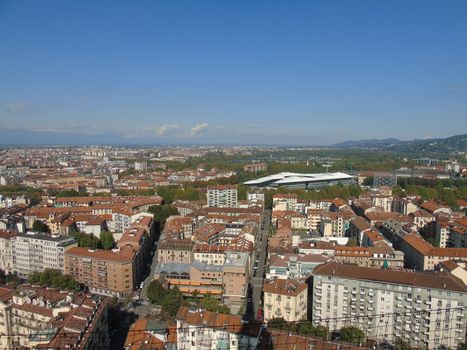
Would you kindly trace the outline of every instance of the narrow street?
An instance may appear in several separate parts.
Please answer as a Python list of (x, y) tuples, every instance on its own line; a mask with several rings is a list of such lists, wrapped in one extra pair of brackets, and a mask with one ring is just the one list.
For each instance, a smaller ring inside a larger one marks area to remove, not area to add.
[[(260, 232), (253, 257), (252, 269), (250, 279), (251, 298), (251, 302), (247, 303), (246, 314), (246, 318), (252, 319), (256, 319), (258, 308), (261, 307), (261, 291), (265, 272), (267, 255), (267, 250), (269, 231), (271, 216), (271, 210), (265, 210), (263, 217), (263, 221), (260, 227)], [(254, 268), (256, 265), (257, 269)]]

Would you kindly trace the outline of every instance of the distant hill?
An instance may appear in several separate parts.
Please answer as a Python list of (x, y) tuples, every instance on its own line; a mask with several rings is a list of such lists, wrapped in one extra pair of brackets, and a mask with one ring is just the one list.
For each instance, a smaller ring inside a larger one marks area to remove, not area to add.
[(395, 138), (388, 138), (386, 139), (377, 139), (359, 140), (355, 140), (347, 141), (340, 143), (332, 145), (331, 147), (340, 148), (355, 147), (359, 147), (363, 148), (383, 146), (398, 144), (405, 142)]
[(348, 141), (333, 145), (334, 148), (375, 148), (394, 152), (407, 153), (417, 153), (421, 154), (425, 153), (430, 154), (441, 154), (461, 152), (467, 152), (467, 133), (446, 138), (435, 138), (423, 140), (402, 141), (394, 138), (382, 139), (375, 139), (355, 141)]

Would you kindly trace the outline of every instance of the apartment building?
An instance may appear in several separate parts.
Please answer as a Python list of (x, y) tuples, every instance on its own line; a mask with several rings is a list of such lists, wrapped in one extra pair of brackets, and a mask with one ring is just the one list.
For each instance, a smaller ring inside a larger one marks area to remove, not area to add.
[(408, 215), (417, 211), (418, 210), (418, 206), (413, 202), (413, 200), (405, 198), (395, 197), (393, 203), (393, 210), (394, 212), (398, 212), (405, 215)]
[(228, 251), (225, 256), (222, 279), (223, 285), (223, 294), (224, 302), (230, 305), (236, 304), (238, 307), (242, 304), (246, 297), (248, 288), (249, 276), (249, 269), (250, 263), (249, 254), (244, 252), (234, 252)]
[(176, 316), (177, 328), (177, 349), (182, 350), (192, 350), (196, 349), (211, 350), (224, 349), (237, 350), (250, 350), (257, 349), (259, 344), (262, 328), (259, 323), (247, 323), (237, 316), (214, 313), (201, 309), (188, 308), (182, 306), (179, 310)]
[(435, 226), (436, 238), (439, 242), (439, 247), (444, 247), (467, 248), (467, 239), (466, 235), (467, 231), (467, 218), (457, 218), (459, 219), (447, 220), (437, 220)]
[(112, 250), (90, 249), (83, 247), (75, 247), (66, 251), (65, 256), (65, 274), (71, 275), (75, 280), (88, 286), (90, 291), (97, 294), (112, 296), (123, 297), (131, 294), (135, 288), (136, 280), (136, 266), (135, 261), (136, 249), (130, 246), (125, 246)]
[(382, 242), (370, 247), (355, 247), (339, 246), (335, 248), (334, 259), (336, 261), (349, 264), (365, 267), (392, 268), (399, 269), (404, 267), (404, 253), (400, 251), (395, 250), (385, 242)]
[(324, 237), (344, 237), (346, 228), (344, 225), (344, 218), (341, 214), (333, 212), (329, 212), (321, 215), (320, 226), (320, 230), (319, 228), (320, 234)]
[(0, 287), (0, 335), (14, 334), (17, 336), (0, 336), (0, 348), (5, 349), (17, 349), (21, 348), (34, 349), (80, 349), (87, 350), (108, 348), (109, 344), (107, 309), (107, 299), (97, 296), (92, 296), (87, 293), (70, 293), (27, 285), (22, 285), (15, 290)]
[(417, 234), (409, 234), (404, 236), (401, 242), (401, 251), (403, 251), (405, 255), (405, 262), (407, 267), (419, 270), (434, 270), (437, 264), (442, 261), (454, 259), (460, 261), (467, 261), (467, 249), (461, 248), (448, 248), (434, 247)]
[(54, 236), (47, 234), (30, 231), (26, 233), (19, 233), (12, 239), (13, 263), (14, 270), (21, 276), (25, 277), (35, 271), (43, 271), (46, 269), (57, 269), (64, 272), (64, 254), (70, 249), (77, 246), (77, 242), (72, 237)]
[(207, 191), (207, 207), (233, 208), (237, 207), (237, 185), (218, 185), (216, 186), (208, 186)]
[(190, 264), (193, 260), (193, 248), (194, 244), (192, 240), (186, 239), (180, 240), (166, 239), (158, 244), (157, 255), (157, 259), (158, 263), (162, 264), (172, 262), (179, 263), (183, 263)]
[(286, 321), (291, 322), (299, 321), (307, 318), (308, 302), (308, 287), (306, 283), (297, 279), (285, 279), (274, 278), (270, 279), (264, 279), (263, 286), (264, 321), (267, 322), (274, 318), (284, 318)]
[(313, 276), (313, 297), (312, 320), (314, 324), (327, 326), (332, 331), (351, 325), (362, 329), (368, 338), (380, 339), (383, 334), (385, 341), (394, 342), (398, 339), (408, 342), (415, 347), (433, 349), (443, 345), (447, 347), (454, 348), (465, 339), (467, 316), (465, 308), (467, 301), (467, 288), (462, 281), (448, 273), (428, 273), (387, 270), (353, 266), (335, 262), (328, 262), (314, 269)]
[(14, 265), (14, 261), (13, 256), (14, 258), (13, 244), (12, 240), (18, 233), (17, 231), (9, 230), (0, 230), (0, 270), (3, 270), (7, 274), (15, 272)]
[(248, 164), (244, 165), (244, 171), (249, 172), (256, 172), (265, 171), (267, 168), (267, 164), (265, 163), (250, 163), (252, 164)]
[(207, 264), (212, 265), (224, 265), (225, 260), (226, 250), (230, 247), (223, 245), (196, 244), (193, 251), (194, 253), (194, 260)]
[(275, 211), (295, 211), (297, 204), (297, 195), (295, 194), (277, 194), (273, 196), (273, 203), (272, 210)]

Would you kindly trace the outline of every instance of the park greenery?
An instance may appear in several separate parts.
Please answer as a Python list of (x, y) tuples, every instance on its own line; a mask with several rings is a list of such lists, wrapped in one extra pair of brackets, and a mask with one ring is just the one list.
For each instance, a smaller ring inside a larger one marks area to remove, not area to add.
[(210, 295), (202, 295), (194, 291), (194, 292), (191, 298), (184, 299), (179, 289), (176, 287), (169, 289), (165, 289), (163, 285), (158, 280), (154, 280), (148, 285), (147, 296), (151, 303), (160, 305), (163, 313), (170, 317), (174, 317), (182, 305), (188, 306), (191, 305), (196, 305), (201, 307), (208, 311), (226, 314), (230, 314), (230, 310), (227, 306), (220, 304), (220, 301)]
[(35, 220), (33, 223), (32, 228), (32, 230), (38, 232), (42, 232), (49, 233), (50, 231), (50, 230), (46, 224), (39, 220)]
[(165, 289), (159, 281), (155, 280), (150, 283), (148, 287), (147, 295), (151, 303), (160, 305), (162, 313), (169, 317), (175, 317), (180, 307), (183, 303), (183, 298), (182, 294), (178, 288), (179, 287), (175, 287), (170, 289)]
[(44, 287), (58, 288), (59, 289), (73, 291), (79, 289), (79, 285), (70, 275), (63, 275), (60, 270), (52, 269), (46, 269), (42, 272), (35, 271), (29, 276), (28, 281), (31, 284), (38, 284)]

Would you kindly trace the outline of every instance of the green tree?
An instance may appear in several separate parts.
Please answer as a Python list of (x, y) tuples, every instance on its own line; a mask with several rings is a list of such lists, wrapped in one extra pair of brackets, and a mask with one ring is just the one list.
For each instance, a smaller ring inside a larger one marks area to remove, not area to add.
[(168, 205), (155, 205), (148, 208), (148, 211), (154, 214), (154, 221), (160, 224), (160, 230), (162, 231), (165, 225), (167, 218), (173, 215), (178, 215), (178, 211), (175, 207)]
[(50, 232), (49, 228), (48, 228), (47, 224), (46, 224), (39, 220), (35, 220), (33, 223), (32, 229), (33, 231), (42, 232)]
[(147, 291), (147, 295), (149, 299), (152, 303), (159, 304), (161, 304), (167, 294), (167, 291), (163, 286), (158, 280), (153, 280), (149, 285)]
[(314, 336), (315, 336), (319, 338), (328, 339), (329, 335), (329, 330), (326, 326), (320, 325), (319, 325), (315, 327), (315, 331)]
[(307, 335), (311, 335), (316, 333), (316, 330), (314, 326), (311, 321), (307, 320), (302, 320), (304, 321), (299, 321), (296, 325), (296, 327), (297, 333)]
[(283, 330), (287, 330), (289, 329), (289, 325), (287, 321), (283, 318), (281, 317), (277, 318), (272, 318), (268, 323), (268, 327), (275, 329)]
[(397, 339), (395, 342), (394, 346), (394, 350), (411, 350), (412, 348), (411, 349), (410, 343), (402, 341), (403, 340)]
[(113, 236), (111, 232), (105, 231), (101, 233), (100, 238), (101, 245), (103, 249), (108, 250), (112, 249), (114, 247), (115, 241)]
[(360, 329), (356, 327), (352, 326), (347, 326), (342, 328), (341, 327), (340, 332), (341, 340), (349, 343), (358, 345), (362, 343), (365, 337), (365, 336), (364, 332)]
[(357, 247), (358, 245), (358, 239), (355, 237), (351, 237), (348, 241), (347, 246), (352, 247)]
[(178, 287), (173, 287), (175, 288), (170, 289), (163, 299), (161, 304), (162, 308), (162, 311), (170, 317), (175, 317), (183, 301), (183, 297)]
[(93, 234), (89, 234), (78, 232), (70, 234), (78, 243), (79, 247), (85, 247), (93, 249), (97, 249), (98, 248), (100, 243), (99, 238), (95, 237)]

